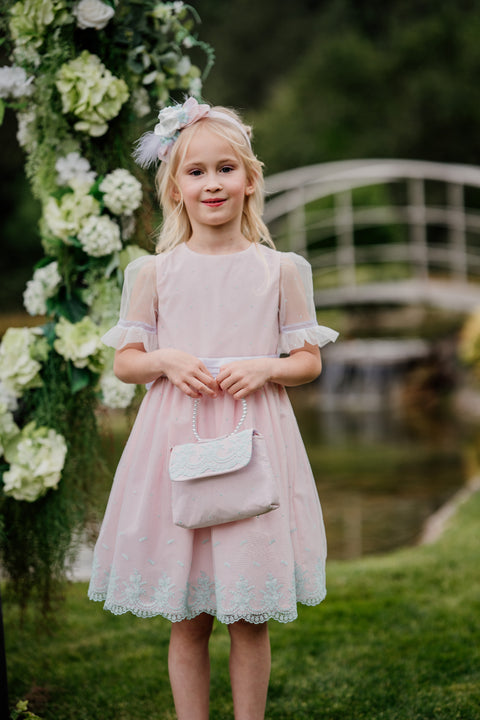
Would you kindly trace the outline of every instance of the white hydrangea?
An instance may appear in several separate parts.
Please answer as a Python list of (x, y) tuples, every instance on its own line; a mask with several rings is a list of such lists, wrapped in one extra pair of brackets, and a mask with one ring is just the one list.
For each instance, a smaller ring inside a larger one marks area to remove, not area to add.
[(72, 192), (67, 192), (58, 200), (52, 196), (46, 204), (44, 212), (44, 220), (48, 228), (53, 235), (61, 239), (68, 244), (70, 243), (70, 237), (75, 237), (88, 219), (92, 216), (96, 216), (100, 214), (100, 206), (97, 200), (93, 196), (88, 193), (88, 186), (76, 186)]
[(99, 30), (103, 29), (113, 17), (115, 13), (114, 9), (100, 0), (80, 0), (73, 9), (73, 13), (77, 20), (77, 24), (80, 29), (86, 29), (91, 28)]
[(10, 464), (10, 468), (3, 474), (4, 494), (19, 500), (33, 502), (45, 494), (48, 490), (57, 488), (64, 465), (67, 452), (67, 445), (64, 437), (50, 428), (44, 427), (39, 427), (33, 422), (25, 426), (9, 445), (5, 453), (5, 458)]
[(70, 152), (64, 157), (59, 158), (55, 165), (57, 172), (57, 184), (61, 186), (72, 186), (72, 181), (75, 181), (74, 186), (85, 185), (90, 187), (94, 183), (97, 173), (91, 169), (89, 161), (85, 158), (81, 157), (78, 152)]
[(104, 193), (103, 199), (106, 206), (110, 211), (118, 215), (125, 214), (130, 215), (140, 206), (142, 199), (142, 187), (140, 182), (128, 171), (124, 169), (117, 169), (107, 175), (101, 183), (99, 187), (100, 191)]
[(32, 279), (28, 281), (23, 296), (24, 306), (28, 313), (33, 316), (46, 314), (47, 310), (46, 301), (54, 295), (60, 284), (62, 279), (58, 271), (58, 262), (54, 261), (43, 267), (39, 268), (35, 271)]
[(101, 377), (100, 382), (100, 386), (102, 394), (102, 403), (107, 407), (114, 409), (125, 409), (130, 405), (134, 397), (136, 389), (136, 385), (124, 383), (115, 376), (113, 372), (106, 372)]
[(78, 238), (84, 251), (89, 255), (93, 257), (102, 257), (122, 249), (122, 245), (119, 225), (106, 216), (96, 217), (92, 215), (84, 224), (81, 230), (78, 234)]
[(31, 95), (33, 91), (33, 76), (28, 77), (24, 69), (16, 66), (4, 66), (0, 68), (0, 98), (12, 98), (16, 99)]

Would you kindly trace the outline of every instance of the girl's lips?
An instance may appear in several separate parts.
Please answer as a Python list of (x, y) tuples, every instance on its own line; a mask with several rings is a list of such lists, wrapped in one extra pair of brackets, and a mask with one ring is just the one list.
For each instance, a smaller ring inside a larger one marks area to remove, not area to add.
[(202, 205), (203, 204), (214, 207), (218, 206), (222, 204), (227, 200), (222, 198), (218, 198), (216, 199), (206, 200), (202, 201)]

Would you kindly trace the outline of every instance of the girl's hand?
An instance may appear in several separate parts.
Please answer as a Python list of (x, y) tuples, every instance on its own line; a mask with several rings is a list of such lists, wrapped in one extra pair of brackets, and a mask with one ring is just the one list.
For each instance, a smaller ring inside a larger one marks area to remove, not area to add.
[(215, 380), (198, 358), (186, 352), (172, 348), (163, 348), (147, 353), (142, 343), (128, 345), (115, 353), (114, 372), (123, 382), (141, 384), (154, 382), (160, 377), (165, 376), (184, 393), (193, 398), (199, 398), (202, 394), (214, 397), (218, 394), (218, 386)]
[(222, 390), (231, 394), (234, 398), (239, 399), (246, 397), (264, 386), (266, 382), (270, 380), (271, 370), (271, 359), (267, 358), (259, 358), (257, 359), (240, 360), (229, 363), (221, 368), (216, 380), (219, 386)]
[(188, 396), (194, 398), (198, 398), (204, 395), (215, 397), (218, 392), (218, 387), (217, 383), (205, 366), (197, 357), (183, 351), (172, 348), (166, 348), (158, 351), (163, 373), (172, 383)]

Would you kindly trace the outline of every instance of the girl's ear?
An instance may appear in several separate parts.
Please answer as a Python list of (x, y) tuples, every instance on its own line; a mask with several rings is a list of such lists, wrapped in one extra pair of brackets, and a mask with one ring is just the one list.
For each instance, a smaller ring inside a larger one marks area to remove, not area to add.
[(180, 191), (176, 185), (175, 184), (172, 188), (171, 193), (171, 198), (176, 202), (180, 202), (181, 198), (181, 194)]
[(252, 195), (255, 191), (255, 184), (252, 180), (251, 182), (247, 183), (245, 190), (245, 195), (248, 196)]

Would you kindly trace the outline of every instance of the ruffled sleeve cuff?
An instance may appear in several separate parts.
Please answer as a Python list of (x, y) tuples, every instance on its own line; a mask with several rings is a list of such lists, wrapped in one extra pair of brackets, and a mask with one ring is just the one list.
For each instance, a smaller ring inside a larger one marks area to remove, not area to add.
[(103, 343), (118, 350), (130, 344), (143, 343), (146, 352), (151, 352), (158, 349), (157, 332), (156, 327), (145, 323), (129, 321), (119, 320), (119, 322), (105, 334), (102, 338)]
[(315, 323), (304, 323), (300, 324), (285, 326), (281, 328), (278, 347), (278, 353), (283, 354), (287, 354), (296, 349), (302, 348), (305, 342), (322, 347), (331, 342), (335, 342), (339, 334), (338, 332), (325, 326), (321, 326)]

